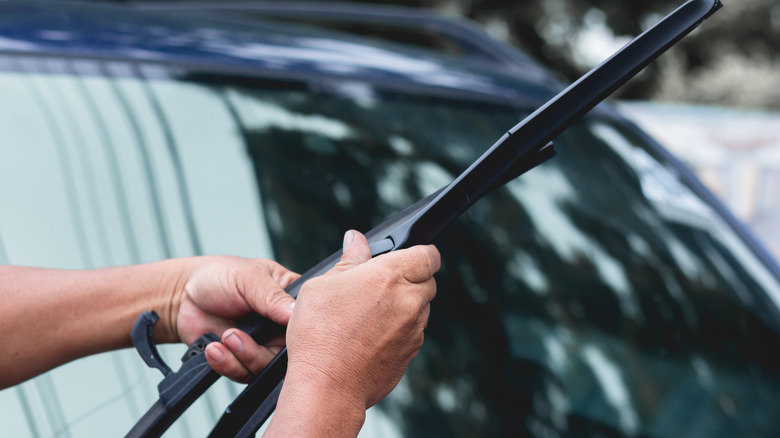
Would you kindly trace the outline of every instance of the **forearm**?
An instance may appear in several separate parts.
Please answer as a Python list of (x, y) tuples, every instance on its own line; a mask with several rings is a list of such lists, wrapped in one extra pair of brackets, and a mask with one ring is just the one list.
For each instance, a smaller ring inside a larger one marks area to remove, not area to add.
[(130, 329), (141, 311), (153, 309), (160, 313), (162, 321), (155, 334), (163, 342), (177, 340), (171, 330), (170, 315), (175, 311), (176, 301), (173, 291), (182, 290), (181, 279), (182, 261), (170, 260), (151, 264), (80, 271), (4, 266), (0, 266), (0, 333), (11, 333), (3, 340), (0, 358), (0, 388), (13, 385), (71, 360), (91, 354), (130, 346)]

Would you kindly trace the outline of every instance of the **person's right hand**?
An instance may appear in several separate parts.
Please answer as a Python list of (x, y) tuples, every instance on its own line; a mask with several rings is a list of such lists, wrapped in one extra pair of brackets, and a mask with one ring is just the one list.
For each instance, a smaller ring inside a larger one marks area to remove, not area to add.
[[(284, 413), (286, 403), (295, 404), (297, 420), (301, 420), (301, 411), (320, 410), (319, 401), (330, 416), (343, 419), (344, 409), (360, 416), (361, 426), (366, 409), (385, 397), (397, 384), (412, 359), (423, 344), (423, 331), (427, 324), (431, 302), (436, 292), (434, 276), (440, 266), (440, 255), (434, 246), (418, 246), (385, 254), (372, 259), (368, 243), (363, 235), (355, 231), (348, 231), (344, 239), (344, 251), (341, 261), (324, 275), (307, 281), (300, 291), (288, 325), (286, 337), (289, 361), (287, 374), (275, 418), (288, 418)], [(344, 433), (345, 423), (334, 425)], [(291, 433), (288, 422), (284, 429)], [(320, 416), (320, 433), (323, 426)]]

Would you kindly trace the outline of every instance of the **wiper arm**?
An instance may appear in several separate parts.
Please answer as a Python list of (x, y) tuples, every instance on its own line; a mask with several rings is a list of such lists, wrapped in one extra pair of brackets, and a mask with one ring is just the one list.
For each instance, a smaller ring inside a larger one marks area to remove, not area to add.
[[(600, 65), (590, 71), (508, 131), (465, 171), (446, 187), (418, 202), (366, 233), (373, 256), (414, 245), (430, 243), (453, 221), (485, 194), (550, 158), (554, 153), (550, 142), (558, 135), (722, 6), (719, 0), (690, 0), (633, 40)], [(127, 436), (160, 436), (178, 416), (217, 379), (218, 375), (207, 366), (203, 347), (216, 335), (208, 334), (191, 345), (179, 371), (171, 373), (157, 355), (150, 329), (155, 319), (142, 315), (133, 331), (134, 343), (147, 364), (161, 369), (166, 376), (159, 386), (160, 398)], [(285, 373), (287, 360), (285, 347), (261, 373), (253, 379), (231, 405), (212, 432), (213, 436), (252, 436), (274, 410)], [(240, 326), (262, 344), (282, 329), (252, 314)], [(308, 271), (285, 289), (295, 298), (303, 282), (326, 272), (341, 259), (340, 251), (330, 256)]]
[[(371, 248), (372, 257), (391, 251), (427, 243), (456, 218), (479, 198), (471, 198), (464, 202), (458, 210), (449, 210), (431, 211), (431, 207), (437, 204), (445, 196), (450, 185), (437, 191), (407, 208), (365, 234)], [(286, 371), (287, 361), (287, 350), (285, 346), (266, 367), (262, 372), (250, 381), (242, 392), (227, 409), (209, 436), (216, 438), (228, 436), (243, 437), (252, 437), (275, 409)], [(485, 194), (553, 157), (555, 153), (551, 142), (550, 143), (516, 161), (501, 178), (496, 179), (496, 183), (486, 187)], [(342, 252), (335, 253), (306, 273), (299, 280), (301, 285), (308, 279), (324, 274), (340, 260)], [(412, 231), (414, 225), (423, 223), (422, 217), (434, 224), (437, 228), (423, 228), (424, 232)], [(297, 297), (297, 288), (292, 294)], [(442, 212), (446, 216), (436, 216)], [(430, 218), (433, 214), (436, 220)]]
[[(192, 344), (182, 358), (182, 365), (176, 373), (163, 361), (155, 346), (153, 329), (158, 317), (154, 311), (143, 313), (135, 323), (131, 335), (135, 347), (148, 366), (159, 369), (165, 377), (158, 386), (159, 399), (133, 427), (126, 437), (159, 437), (199, 397), (220, 377), (210, 368), (205, 358), (205, 346), (211, 342), (220, 340), (214, 333), (207, 333)], [(270, 407), (257, 427), (270, 415), (275, 407), (282, 380), (286, 371), (287, 355), (284, 347), (261, 373), (250, 381), (245, 389), (230, 406), (217, 427), (220, 431), (212, 436), (233, 436), (239, 431), (227, 432), (223, 428), (235, 429), (237, 422), (242, 424), (256, 411), (258, 401), (268, 398), (266, 408)], [(372, 257), (394, 250), (415, 245), (415, 240), (408, 238), (395, 245), (392, 236), (413, 224), (421, 217), (430, 217), (430, 210), (447, 186), (410, 206), (365, 234), (371, 249)], [(502, 178), (497, 178), (488, 191), (498, 187), (554, 156), (554, 151), (551, 143), (512, 164)], [(282, 333), (284, 328), (255, 314), (250, 314), (239, 321), (238, 328), (244, 331), (261, 344)], [(284, 290), (295, 298), (304, 282), (323, 274), (332, 268), (340, 259), (342, 254), (340, 250), (315, 265)], [(458, 211), (446, 211), (448, 218), (439, 218), (450, 223), (472, 204), (467, 204)]]

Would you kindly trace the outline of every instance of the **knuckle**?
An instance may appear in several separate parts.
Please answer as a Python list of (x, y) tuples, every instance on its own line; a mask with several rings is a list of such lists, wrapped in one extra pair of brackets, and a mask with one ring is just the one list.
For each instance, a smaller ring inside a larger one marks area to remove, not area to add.
[(264, 304), (266, 305), (265, 309), (269, 310), (275, 308), (275, 306), (281, 302), (286, 298), (284, 291), (280, 288), (272, 288), (274, 289), (267, 290), (264, 295)]
[(436, 271), (440, 262), (440, 254), (434, 245), (421, 245), (413, 248), (416, 252), (417, 262), (423, 267), (432, 273)]
[(421, 314), (422, 308), (423, 306), (418, 297), (411, 294), (404, 294), (398, 301), (398, 305), (397, 310), (399, 314), (399, 320), (402, 321), (405, 326), (412, 326), (416, 324)]
[(435, 297), (437, 293), (437, 284), (435, 279), (431, 278), (425, 285), (424, 283), (423, 295), (427, 297), (427, 302), (432, 301)]
[(414, 353), (415, 356), (423, 346), (424, 344), (424, 336), (422, 333), (417, 339), (417, 347)]
[(417, 246), (407, 249), (403, 256), (403, 263), (402, 270), (407, 281), (414, 283), (422, 282), (432, 277), (434, 273), (438, 271), (440, 266), (440, 257), (437, 249), (431, 245), (425, 246)]
[(253, 375), (247, 371), (244, 371), (237, 376), (231, 379), (239, 383), (247, 383), (252, 379)]
[(421, 310), (425, 304), (425, 302), (420, 295), (413, 293), (404, 294), (405, 300), (405, 310), (409, 313), (418, 314)]
[(322, 285), (325, 280), (321, 277), (316, 277), (306, 281), (301, 287), (299, 291), (299, 296), (306, 295), (310, 294), (312, 290), (316, 290), (321, 289)]

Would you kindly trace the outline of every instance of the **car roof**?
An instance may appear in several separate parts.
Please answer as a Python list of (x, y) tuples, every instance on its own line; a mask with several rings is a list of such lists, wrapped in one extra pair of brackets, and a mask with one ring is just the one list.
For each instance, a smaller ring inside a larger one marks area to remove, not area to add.
[(483, 29), (469, 20), (454, 16), (448, 16), (423, 8), (378, 4), (327, 2), (284, 2), (280, 1), (242, 2), (195, 1), (191, 2), (134, 2), (134, 6), (141, 9), (163, 11), (204, 11), (237, 17), (281, 19), (297, 23), (303, 23), (391, 40), (399, 41), (408, 44), (426, 47), (446, 53), (457, 53), (463, 58), (490, 60), (512, 70), (517, 70), (524, 76), (534, 75), (542, 81), (550, 79), (550, 72), (523, 52), (490, 37)]
[[(435, 29), (440, 35), (479, 42), (457, 56), (433, 50), (369, 38), (340, 31), (289, 23), (290, 18), (305, 19), (323, 11), (312, 4), (254, 5), (250, 14), (236, 6), (167, 6), (144, 4), (108, 4), (57, 2), (12, 2), (0, 2), (0, 53), (126, 60), (196, 67), (202, 71), (246, 73), (252, 75), (262, 72), (262, 76), (338, 78), (373, 82), (389, 86), (425, 89), (427, 93), (471, 95), (477, 98), (491, 98), (533, 106), (546, 100), (565, 86), (556, 77), (522, 53), (491, 39), (488, 35), (463, 21), (439, 16), (428, 11), (408, 8), (376, 8), (343, 4), (329, 12), (345, 21), (375, 23), (380, 19), (388, 25)], [(280, 17), (289, 19), (284, 23), (274, 19)], [(480, 57), (474, 52), (485, 49)]]

